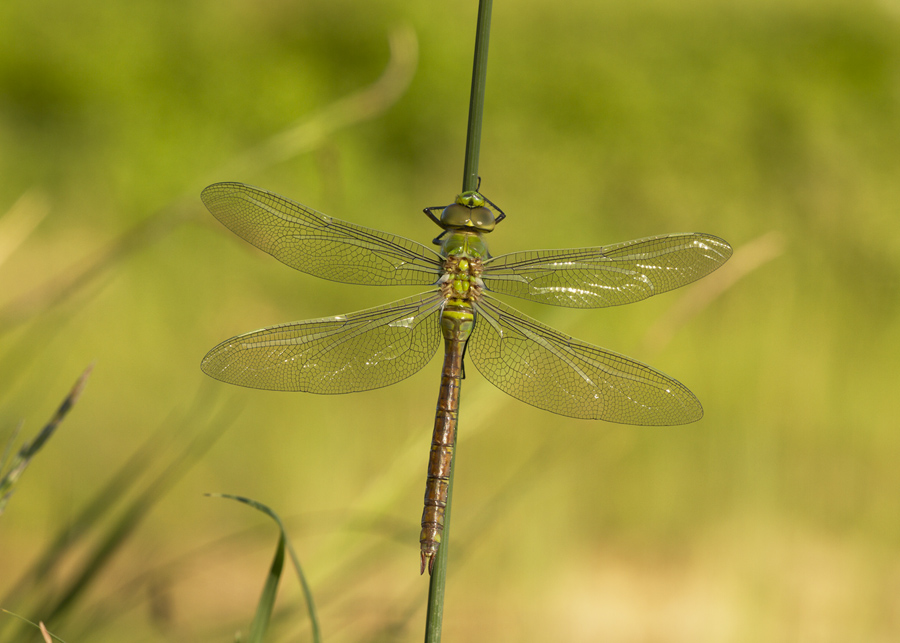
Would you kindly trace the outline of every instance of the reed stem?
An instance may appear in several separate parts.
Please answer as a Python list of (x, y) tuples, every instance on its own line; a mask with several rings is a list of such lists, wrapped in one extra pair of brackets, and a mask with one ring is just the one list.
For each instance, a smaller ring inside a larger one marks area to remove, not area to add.
[(492, 0), (480, 0), (477, 23), (473, 70), (464, 165), (463, 191), (473, 191), (478, 189), (478, 168), (487, 68), (487, 59), (491, 18)]
[[(464, 165), (463, 191), (476, 191), (479, 186), (478, 164), (487, 69), (487, 58), (489, 39), (492, 0), (479, 0), (474, 59)], [(449, 549), (449, 534), (456, 451), (455, 447), (452, 456), (447, 500), (444, 517), (444, 525), (441, 544), (436, 555), (434, 569), (431, 575), (427, 609), (425, 643), (439, 643), (441, 635), (448, 553)]]

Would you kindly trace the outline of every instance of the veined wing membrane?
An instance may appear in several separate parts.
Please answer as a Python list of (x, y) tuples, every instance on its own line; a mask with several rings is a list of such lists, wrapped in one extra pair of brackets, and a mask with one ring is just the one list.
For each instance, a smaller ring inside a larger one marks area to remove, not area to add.
[(395, 383), (419, 371), (434, 354), (441, 340), (439, 313), (443, 299), (438, 291), (434, 291), (351, 314), (279, 325), (237, 336), (219, 344), (204, 357), (200, 368), (207, 374), (224, 382), (254, 388), (281, 391), (302, 391), (323, 394), (337, 394), (375, 389)]
[(685, 233), (645, 238), (608, 246), (563, 250), (526, 251), (494, 257), (485, 262), (482, 278), (488, 290), (547, 304), (578, 308), (593, 308), (627, 304), (686, 285), (710, 273), (726, 262), (733, 252), (731, 246), (719, 237), (698, 233)]
[(208, 209), (224, 225), (241, 237), (291, 267), (315, 276), (339, 282), (371, 285), (430, 285), (435, 283), (441, 274), (441, 257), (425, 246), (411, 240), (330, 217), (273, 193), (241, 183), (216, 183), (204, 189), (200, 196)]
[(467, 348), (467, 354), (486, 379), (511, 396), (539, 408), (570, 417), (639, 425), (672, 425), (689, 423), (701, 419), (703, 412), (698, 400), (685, 386), (655, 369), (616, 353), (578, 341), (534, 320), (488, 296), (483, 296), (475, 305), (477, 313), (474, 331)]

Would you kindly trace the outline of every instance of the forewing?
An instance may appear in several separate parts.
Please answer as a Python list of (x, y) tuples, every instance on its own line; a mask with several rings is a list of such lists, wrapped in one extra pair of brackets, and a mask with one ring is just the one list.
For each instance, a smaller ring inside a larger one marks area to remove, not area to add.
[(302, 391), (323, 394), (336, 394), (374, 389), (395, 383), (419, 371), (434, 354), (441, 339), (439, 313), (443, 297), (436, 291), (351, 314), (279, 325), (237, 336), (219, 344), (204, 357), (200, 368), (207, 374), (224, 382), (253, 388), (281, 391)]
[(532, 319), (492, 298), (484, 297), (475, 303), (476, 315), (475, 327), (466, 353), (485, 377), (504, 392), (531, 405), (565, 416), (638, 425), (672, 425), (689, 423), (702, 418), (702, 408), (696, 397), (681, 383), (650, 367), (622, 355), (578, 341)]
[(725, 263), (732, 254), (730, 245), (718, 237), (700, 233), (685, 233), (652, 237), (608, 246), (563, 250), (526, 251), (499, 256), (485, 262), (482, 278), (488, 290), (547, 304), (578, 308), (593, 308), (627, 304), (686, 285), (710, 273)]
[(347, 283), (374, 285), (428, 285), (436, 283), (441, 271), (441, 257), (426, 246), (405, 238), (335, 219), (268, 191), (238, 183), (216, 183), (204, 189), (200, 196), (208, 209), (223, 224), (242, 238), (291, 267), (322, 278)]

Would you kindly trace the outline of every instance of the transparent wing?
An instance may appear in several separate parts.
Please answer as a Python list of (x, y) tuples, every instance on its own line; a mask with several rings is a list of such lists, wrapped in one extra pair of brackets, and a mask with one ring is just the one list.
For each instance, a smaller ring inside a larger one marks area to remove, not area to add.
[(652, 237), (608, 246), (563, 250), (526, 251), (499, 256), (485, 262), (482, 278), (488, 290), (547, 304), (578, 308), (592, 308), (627, 304), (686, 285), (710, 273), (725, 263), (732, 254), (731, 246), (719, 237), (698, 233), (685, 233)]
[(496, 386), (513, 397), (539, 408), (570, 417), (639, 425), (670, 425), (690, 423), (702, 418), (702, 408), (696, 397), (682, 384), (660, 372), (629, 358), (566, 336), (489, 297), (483, 297), (474, 305), (477, 313), (474, 331), (467, 347), (467, 354), (481, 373)]
[(208, 209), (217, 219), (237, 235), (291, 267), (319, 277), (339, 282), (372, 285), (428, 285), (436, 283), (441, 273), (441, 257), (426, 246), (408, 239), (335, 219), (280, 196), (258, 188), (238, 183), (216, 183), (204, 189), (200, 196)]
[(419, 371), (434, 354), (441, 340), (439, 313), (443, 299), (439, 292), (435, 291), (351, 314), (279, 325), (237, 336), (219, 344), (204, 357), (200, 367), (206, 374), (225, 382), (247, 387), (280, 391), (302, 391), (323, 394), (336, 394), (374, 389), (395, 383)]

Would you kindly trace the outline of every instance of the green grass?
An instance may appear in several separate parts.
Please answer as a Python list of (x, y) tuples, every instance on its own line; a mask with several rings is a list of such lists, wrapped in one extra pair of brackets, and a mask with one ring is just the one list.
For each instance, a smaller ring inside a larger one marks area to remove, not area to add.
[[(577, 422), (542, 413), (503, 395), (471, 369), (463, 387), (444, 636), (447, 641), (730, 640), (891, 640), (898, 637), (892, 581), (898, 559), (896, 366), (898, 359), (900, 145), (900, 23), (891, 3), (674, 3), (499, 3), (494, 10), (480, 169), (483, 192), (509, 215), (491, 238), (493, 252), (610, 243), (652, 234), (695, 230), (721, 235), (740, 250), (770, 232), (779, 233), (784, 250), (697, 307), (662, 344), (647, 336), (692, 292), (678, 292), (620, 310), (578, 311), (530, 308), (525, 312), (581, 338), (649, 362), (687, 384), (704, 402), (706, 418), (688, 428), (646, 429)], [(202, 211), (198, 192), (212, 180), (240, 180), (282, 193), (329, 214), (427, 242), (437, 233), (420, 209), (453, 200), (463, 157), (475, 5), (329, 2), (247, 4), (138, 2), (122, 4), (11, 1), (0, 7), (0, 218), (26, 191), (45, 200), (48, 215), (0, 265), (0, 431), (49, 417), (84, 364), (97, 361), (88, 393), (20, 479), (0, 522), (0, 597), (69, 532), (130, 465), (137, 475), (90, 523), (91, 529), (17, 605), (1, 604), (37, 623), (89, 569), (106, 542), (127, 524), (127, 533), (51, 631), (68, 641), (227, 640), (249, 624), (271, 556), (271, 532), (203, 497), (218, 491), (262, 499), (281, 514), (300, 552), (326, 641), (405, 640), (421, 636), (427, 586), (418, 573), (417, 527), (439, 365), (391, 388), (340, 398), (230, 390), (202, 379), (198, 360), (218, 341), (249, 328), (363, 309), (413, 292), (322, 283), (250, 250)], [(407, 90), (389, 95), (377, 113), (328, 125), (321, 116), (378, 80), (390, 58), (389, 34), (406, 26), (416, 31), (415, 70)], [(283, 583), (271, 626), (275, 641), (310, 636), (300, 588)], [(264, 144), (297, 124), (313, 123), (311, 140), (278, 157)], [(122, 523), (140, 505), (140, 521)]]

